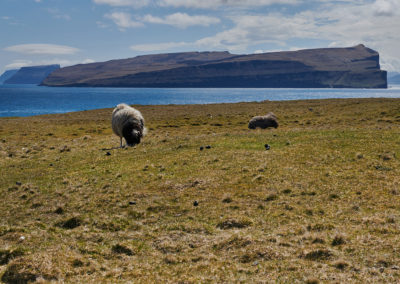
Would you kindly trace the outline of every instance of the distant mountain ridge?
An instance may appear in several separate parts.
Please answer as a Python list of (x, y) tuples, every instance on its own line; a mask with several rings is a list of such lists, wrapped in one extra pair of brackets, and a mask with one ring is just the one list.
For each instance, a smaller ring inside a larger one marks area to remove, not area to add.
[(400, 84), (400, 74), (398, 73), (396, 73), (390, 76), (388, 76), (388, 83), (391, 84)]
[(379, 53), (362, 45), (345, 48), (326, 48), (244, 55), (237, 55), (226, 52), (187, 52), (138, 56), (134, 58), (115, 60), (97, 63), (83, 64), (58, 69), (49, 75), (42, 84), (48, 86), (135, 87), (227, 87), (320, 88), (387, 88), (387, 72), (380, 69)]
[(3, 73), (0, 77), (0, 84), (2, 84), (7, 80), (13, 76), (13, 75), (17, 73), (19, 69), (11, 69), (13, 70), (8, 70)]
[(15, 74), (6, 80), (5, 80), (4, 84), (41, 84), (44, 79), (55, 70), (60, 69), (60, 65), (56, 64), (52, 65), (34, 66), (20, 68)]

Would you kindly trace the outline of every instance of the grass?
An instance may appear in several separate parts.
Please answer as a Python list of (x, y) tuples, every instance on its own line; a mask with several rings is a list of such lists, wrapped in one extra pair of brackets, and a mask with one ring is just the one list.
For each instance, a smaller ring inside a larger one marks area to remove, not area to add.
[[(201, 105), (138, 106), (144, 115), (149, 132), (141, 144), (134, 148), (110, 149), (119, 145), (119, 138), (112, 134), (110, 124), (111, 109), (21, 118), (0, 118), (0, 257), (0, 277), (3, 282), (27, 281), (102, 282), (241, 282), (367, 282), (392, 283), (399, 279), (400, 187), (400, 99), (346, 99)], [(252, 116), (264, 114), (270, 111), (278, 116), (279, 128), (271, 130), (248, 130), (247, 123)], [(266, 151), (264, 144), (270, 144), (270, 150)]]

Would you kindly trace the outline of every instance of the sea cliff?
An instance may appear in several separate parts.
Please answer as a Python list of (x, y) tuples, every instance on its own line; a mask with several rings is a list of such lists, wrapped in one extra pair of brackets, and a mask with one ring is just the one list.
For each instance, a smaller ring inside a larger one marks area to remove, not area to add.
[(45, 79), (42, 84), (48, 86), (116, 87), (228, 87), (299, 88), (387, 88), (387, 72), (380, 69), (379, 53), (362, 45), (345, 48), (326, 48), (244, 55), (237, 55), (226, 52), (189, 52), (138, 56), (134, 58), (115, 60), (106, 62), (76, 65), (56, 70)]
[(50, 74), (55, 70), (59, 69), (61, 65), (55, 64), (53, 65), (33, 66), (20, 68), (16, 73), (4, 82), (4, 84), (39, 84)]

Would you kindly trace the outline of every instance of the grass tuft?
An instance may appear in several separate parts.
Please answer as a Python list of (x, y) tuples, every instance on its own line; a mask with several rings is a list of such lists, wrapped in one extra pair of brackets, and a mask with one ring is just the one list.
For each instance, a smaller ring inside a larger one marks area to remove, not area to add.
[(330, 250), (324, 249), (318, 249), (309, 252), (303, 255), (304, 258), (308, 260), (316, 261), (325, 260), (331, 259), (334, 255)]

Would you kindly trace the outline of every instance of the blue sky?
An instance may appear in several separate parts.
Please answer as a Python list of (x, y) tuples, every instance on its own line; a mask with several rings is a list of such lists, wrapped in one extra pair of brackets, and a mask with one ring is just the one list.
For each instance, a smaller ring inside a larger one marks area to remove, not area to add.
[(203, 51), (226, 50), (237, 54), (324, 47), (347, 47), (361, 43), (379, 52), (381, 56), (381, 65), (385, 70), (400, 72), (400, 0), (343, 0), (339, 1), (323, 0), (129, 0), (0, 0), (0, 72), (25, 66), (59, 63), (63, 66), (132, 57), (145, 54), (187, 51)]

